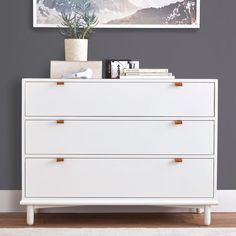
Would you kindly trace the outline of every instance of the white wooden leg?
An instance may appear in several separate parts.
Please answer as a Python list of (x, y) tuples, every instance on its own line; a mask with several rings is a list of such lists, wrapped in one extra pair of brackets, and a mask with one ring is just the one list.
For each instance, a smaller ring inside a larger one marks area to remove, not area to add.
[(30, 206), (27, 206), (27, 224), (29, 225), (33, 225), (34, 223), (34, 207), (32, 205), (28, 205)]
[(211, 224), (211, 207), (209, 206), (205, 206), (204, 209), (204, 223), (207, 227), (208, 226)]
[(204, 213), (204, 209), (202, 208), (196, 208), (196, 213), (199, 214), (200, 214)]

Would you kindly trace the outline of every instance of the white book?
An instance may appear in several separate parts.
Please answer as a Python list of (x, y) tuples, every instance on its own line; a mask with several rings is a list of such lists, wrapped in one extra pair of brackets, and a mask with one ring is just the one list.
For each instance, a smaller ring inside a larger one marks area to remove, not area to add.
[(138, 79), (136, 80), (141, 79), (175, 79), (175, 76), (145, 76), (141, 75), (143, 76), (120, 76), (120, 79), (131, 79), (135, 80)]
[(147, 72), (144, 73), (140, 72), (142, 73), (132, 72), (126, 72), (125, 75), (128, 76), (173, 76), (173, 75), (172, 73), (160, 72), (153, 73)]
[(170, 71), (167, 69), (147, 69), (143, 68), (142, 70), (142, 68), (138, 69), (139, 68), (134, 69), (130, 69), (126, 68), (124, 71), (125, 73), (128, 72), (134, 72), (143, 73), (141, 72), (146, 73), (167, 73)]

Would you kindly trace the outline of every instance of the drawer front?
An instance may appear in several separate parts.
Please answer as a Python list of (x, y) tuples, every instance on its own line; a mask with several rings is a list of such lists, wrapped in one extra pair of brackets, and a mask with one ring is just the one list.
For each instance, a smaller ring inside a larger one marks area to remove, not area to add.
[(149, 155), (154, 154), (158, 154), (169, 155), (173, 154), (192, 155), (209, 155), (214, 154), (214, 121), (183, 121), (184, 124), (176, 125), (174, 121), (136, 121), (126, 120), (120, 121), (116, 120), (76, 121), (65, 121), (59, 124), (55, 121), (33, 121), (28, 120), (26, 123), (26, 154), (40, 154), (45, 155), (62, 154), (101, 155), (106, 155), (110, 154), (119, 155), (125, 154), (129, 155), (136, 154), (145, 154)]
[(139, 159), (135, 160), (129, 159), (111, 159), (107, 160), (89, 159), (68, 159), (63, 162), (57, 162), (51, 159), (44, 159), (38, 160), (26, 159), (26, 197), (39, 198), (74, 198), (107, 198), (111, 197), (124, 198), (128, 197), (153, 198), (163, 198), (167, 197), (172, 198), (209, 198), (213, 197), (213, 159), (204, 159), (199, 160), (195, 159), (186, 159), (181, 163), (177, 163), (172, 159)]
[(54, 82), (27, 82), (25, 86), (26, 96), (25, 106), (26, 112), (26, 116), (111, 116), (184, 116), (210, 117), (214, 116), (214, 83), (192, 83), (188, 82), (184, 83), (182, 87), (176, 86), (174, 82), (167, 82), (163, 83), (153, 82), (146, 83), (142, 82), (119, 83), (115, 82), (67, 82), (63, 85), (58, 85)]

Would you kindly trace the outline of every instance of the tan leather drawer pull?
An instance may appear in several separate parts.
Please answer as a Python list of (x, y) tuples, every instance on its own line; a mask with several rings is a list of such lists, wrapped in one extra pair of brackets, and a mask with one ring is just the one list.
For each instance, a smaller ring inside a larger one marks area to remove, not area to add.
[(62, 157), (58, 158), (56, 158), (56, 161), (59, 162), (64, 162), (64, 158)]
[(175, 125), (182, 125), (183, 123), (183, 121), (181, 120), (175, 120)]
[(175, 162), (178, 163), (182, 163), (183, 161), (183, 159), (181, 158), (175, 158)]
[(183, 85), (183, 83), (181, 82), (175, 82), (175, 86), (180, 87), (184, 86)]
[(56, 123), (59, 124), (64, 124), (66, 122), (63, 120), (57, 120)]
[(56, 84), (61, 86), (65, 84), (64, 82), (56, 82), (58, 83)]

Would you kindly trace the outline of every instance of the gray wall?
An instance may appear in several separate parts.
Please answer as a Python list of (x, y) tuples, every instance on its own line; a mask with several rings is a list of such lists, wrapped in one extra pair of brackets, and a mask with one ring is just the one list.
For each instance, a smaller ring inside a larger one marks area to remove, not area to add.
[[(236, 1), (230, 0), (202, 0), (201, 29), (197, 30), (181, 29), (99, 29), (91, 38), (90, 43), (89, 60), (112, 58), (131, 58), (140, 60), (143, 67), (168, 67), (177, 77), (196, 78), (219, 78), (219, 150), (218, 189), (236, 189), (236, 159), (235, 155), (236, 139), (236, 81), (235, 77), (236, 71), (236, 36), (235, 17)], [(63, 59), (63, 39), (56, 29), (32, 29), (32, 0), (1, 0), (1, 7), (0, 24), (1, 28), (0, 45), (0, 69), (1, 73), (0, 86), (0, 105), (1, 109), (0, 118), (0, 190), (21, 189), (21, 130), (21, 77), (49, 77), (49, 61), (53, 59)]]

